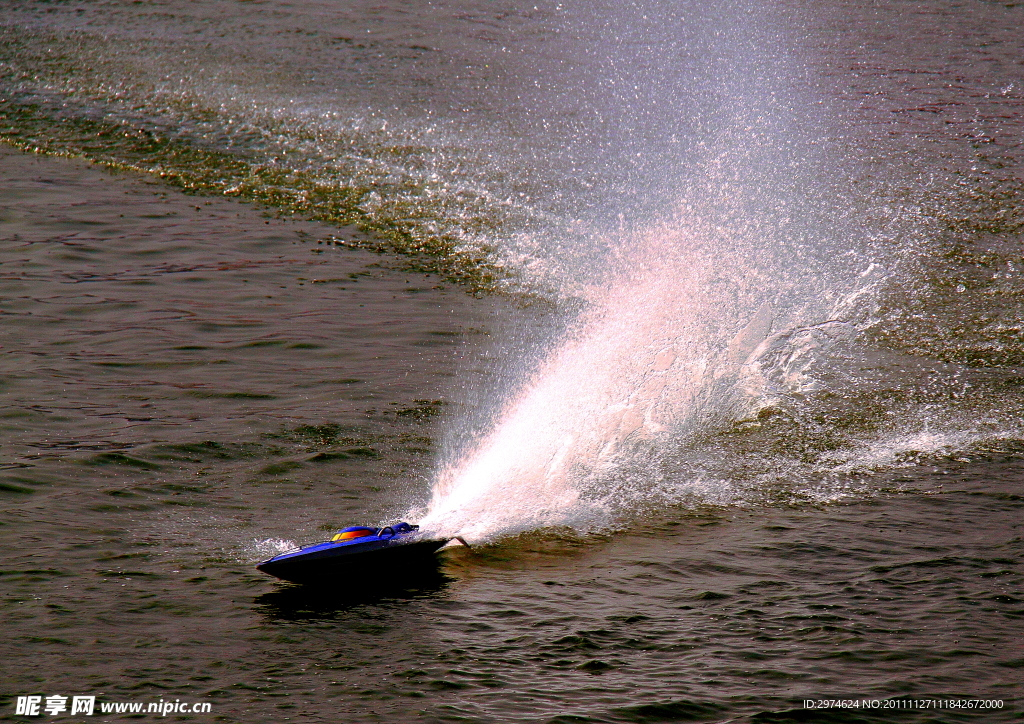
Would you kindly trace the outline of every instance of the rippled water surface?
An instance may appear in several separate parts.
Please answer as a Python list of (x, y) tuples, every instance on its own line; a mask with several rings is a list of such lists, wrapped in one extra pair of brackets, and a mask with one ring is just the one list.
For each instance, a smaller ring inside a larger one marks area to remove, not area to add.
[[(97, 695), (101, 701), (210, 701), (213, 713), (169, 718), (229, 721), (605, 722), (1021, 721), (1024, 486), (1023, 6), (1013, 3), (741, 3), (725, 0), (619, 3), (69, 1), (5, 3), (0, 18), (0, 575), (3, 615), (0, 704), (12, 719), (17, 695)], [(340, 526), (401, 519), (471, 541), (442, 551), (438, 569), (309, 589), (272, 581), (252, 566), (282, 548), (323, 539)], [(808, 698), (901, 701), (900, 711), (805, 711)], [(906, 709), (913, 700), (1001, 700), (999, 709)]]

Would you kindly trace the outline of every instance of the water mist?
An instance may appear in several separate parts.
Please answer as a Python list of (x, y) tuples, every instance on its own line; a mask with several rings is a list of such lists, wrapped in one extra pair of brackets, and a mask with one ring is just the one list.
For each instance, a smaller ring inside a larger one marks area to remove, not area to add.
[[(608, 526), (647, 505), (672, 503), (694, 493), (706, 500), (729, 500), (731, 481), (679, 460), (697, 439), (815, 388), (814, 365), (834, 341), (849, 337), (870, 307), (868, 299), (886, 270), (872, 261), (871, 242), (826, 179), (839, 173), (823, 139), (822, 117), (795, 60), (785, 55), (779, 16), (721, 2), (705, 14), (629, 9), (638, 16), (603, 23), (618, 30), (607, 60), (590, 68), (595, 86), (631, 89), (598, 97), (581, 89), (580, 106), (615, 106), (627, 131), (617, 145), (644, 189), (659, 188), (659, 203), (638, 204), (628, 222), (558, 238), (529, 240), (533, 257), (547, 249), (542, 281), (570, 291), (582, 309), (540, 359), (524, 353), (525, 382), (490, 395), (500, 401), (493, 427), (440, 464), (422, 527), (476, 541), (544, 526), (567, 525), (583, 530)], [(655, 44), (629, 44), (629, 28), (656, 27)], [(637, 154), (637, 134), (661, 144)], [(677, 66), (671, 58), (697, 56), (703, 63)], [(644, 163), (634, 159), (662, 151), (666, 159)]]

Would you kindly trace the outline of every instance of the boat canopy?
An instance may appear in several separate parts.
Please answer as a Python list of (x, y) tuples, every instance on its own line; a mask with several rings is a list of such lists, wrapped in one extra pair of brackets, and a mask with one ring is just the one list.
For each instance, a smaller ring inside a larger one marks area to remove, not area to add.
[(337, 542), (346, 541), (359, 538), (377, 535), (378, 529), (374, 528), (358, 526), (343, 528), (337, 534), (332, 537), (331, 542)]

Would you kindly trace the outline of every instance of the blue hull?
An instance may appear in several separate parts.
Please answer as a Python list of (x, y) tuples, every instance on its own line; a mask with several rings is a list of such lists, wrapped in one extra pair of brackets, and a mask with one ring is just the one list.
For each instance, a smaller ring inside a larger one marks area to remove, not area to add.
[(382, 536), (376, 535), (338, 542), (326, 541), (281, 554), (257, 565), (258, 570), (283, 580), (306, 584), (310, 583), (325, 584), (342, 583), (353, 578), (389, 578), (422, 571), (426, 567), (436, 565), (435, 553), (449, 541), (445, 539), (422, 538), (416, 533)]

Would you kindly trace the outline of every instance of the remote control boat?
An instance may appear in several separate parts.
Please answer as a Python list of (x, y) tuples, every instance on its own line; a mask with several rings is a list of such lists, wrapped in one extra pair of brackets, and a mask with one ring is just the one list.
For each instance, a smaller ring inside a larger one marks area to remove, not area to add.
[(416, 526), (403, 522), (381, 528), (354, 526), (342, 529), (329, 540), (282, 553), (257, 565), (258, 570), (281, 579), (298, 583), (325, 583), (340, 582), (340, 576), (388, 577), (435, 564), (435, 552), (450, 541), (449, 539), (425, 537)]

